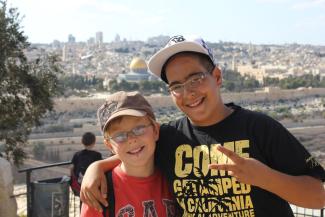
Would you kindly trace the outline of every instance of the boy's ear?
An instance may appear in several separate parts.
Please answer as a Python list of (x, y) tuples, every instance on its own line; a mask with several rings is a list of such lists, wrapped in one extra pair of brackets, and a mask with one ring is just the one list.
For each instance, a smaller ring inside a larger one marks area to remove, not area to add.
[(217, 86), (221, 86), (222, 82), (222, 73), (220, 69), (218, 68), (220, 67), (215, 66), (214, 70), (212, 71), (212, 75), (214, 78), (216, 82)]
[(104, 143), (109, 150), (114, 154), (116, 154), (114, 151), (112, 146), (110, 142), (109, 143), (109, 139), (104, 139)]
[(153, 122), (154, 133), (155, 141), (157, 141), (159, 137), (160, 128), (160, 124), (156, 122)]

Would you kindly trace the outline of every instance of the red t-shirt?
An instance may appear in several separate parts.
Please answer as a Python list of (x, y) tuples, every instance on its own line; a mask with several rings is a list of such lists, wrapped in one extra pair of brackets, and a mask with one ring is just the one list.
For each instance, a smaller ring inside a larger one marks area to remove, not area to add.
[[(113, 168), (112, 176), (115, 196), (115, 216), (135, 216), (170, 217), (175, 216), (175, 204), (172, 195), (169, 191), (166, 179), (162, 175), (160, 171), (156, 170), (154, 174), (145, 178), (141, 178), (129, 176), (122, 171), (120, 167)], [(102, 217), (103, 214), (83, 203), (81, 211), (80, 217)]]

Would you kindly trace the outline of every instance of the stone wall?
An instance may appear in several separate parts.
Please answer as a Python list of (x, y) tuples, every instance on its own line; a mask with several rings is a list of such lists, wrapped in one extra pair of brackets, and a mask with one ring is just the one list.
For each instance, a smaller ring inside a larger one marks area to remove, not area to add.
[[(264, 90), (252, 92), (228, 93), (223, 93), (222, 95), (225, 102), (233, 102), (237, 103), (246, 102), (274, 101), (282, 99), (284, 100), (288, 99), (292, 99), (306, 97), (317, 96), (325, 96), (325, 88), (305, 88), (290, 90), (283, 90), (276, 88), (265, 88)], [(85, 111), (96, 111), (99, 107), (105, 100), (105, 98), (96, 98), (89, 97), (85, 98), (76, 98), (60, 99), (56, 99), (54, 109), (58, 112)], [(170, 96), (150, 96), (145, 97), (154, 108), (175, 106), (174, 105)]]
[(225, 102), (234, 102), (238, 103), (243, 102), (254, 102), (269, 101), (286, 100), (293, 99), (297, 99), (305, 97), (320, 96), (325, 96), (325, 88), (306, 88), (290, 90), (283, 90), (276, 88), (265, 88), (264, 90), (260, 91), (251, 92), (235, 93), (225, 93), (223, 94), (223, 98)]

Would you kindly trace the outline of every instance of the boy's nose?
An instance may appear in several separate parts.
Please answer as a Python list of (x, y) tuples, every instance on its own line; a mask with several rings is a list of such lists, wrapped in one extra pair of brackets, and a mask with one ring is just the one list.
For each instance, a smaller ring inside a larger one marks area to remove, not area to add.
[(197, 95), (195, 94), (196, 90), (196, 89), (192, 87), (188, 86), (184, 86), (184, 88), (183, 92), (184, 96), (188, 96), (186, 97), (192, 96), (190, 97)]
[(137, 136), (132, 132), (128, 132), (127, 137), (127, 138), (129, 142), (132, 141), (136, 141)]

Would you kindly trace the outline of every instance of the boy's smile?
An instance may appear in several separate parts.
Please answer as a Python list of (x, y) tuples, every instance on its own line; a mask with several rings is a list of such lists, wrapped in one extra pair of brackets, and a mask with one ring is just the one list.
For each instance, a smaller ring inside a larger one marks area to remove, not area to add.
[[(133, 163), (137, 163), (137, 159), (136, 158), (146, 157), (147, 156), (142, 156), (144, 153), (145, 155), (148, 148), (148, 145), (146, 144), (138, 143), (141, 142), (140, 139), (134, 138), (136, 139), (130, 138), (129, 141), (125, 142), (128, 144), (124, 144), (126, 146), (128, 146), (124, 148), (126, 149), (125, 152), (127, 156), (128, 154), (130, 159), (131, 159), (135, 158), (135, 162)], [(138, 160), (141, 161), (141, 159)], [(123, 146), (123, 143), (122, 145)]]
[(140, 148), (137, 148), (127, 152), (128, 153), (133, 155), (134, 154), (138, 154), (143, 150), (145, 146), (141, 146)]
[(200, 97), (198, 98), (190, 101), (193, 101), (188, 103), (185, 105), (191, 108), (195, 108), (201, 105), (202, 105), (203, 101), (204, 103), (205, 97)]

